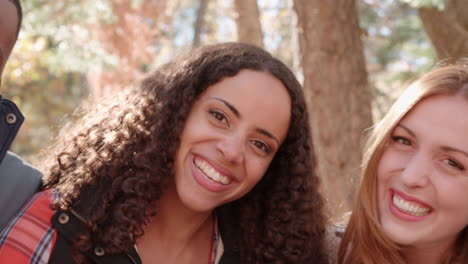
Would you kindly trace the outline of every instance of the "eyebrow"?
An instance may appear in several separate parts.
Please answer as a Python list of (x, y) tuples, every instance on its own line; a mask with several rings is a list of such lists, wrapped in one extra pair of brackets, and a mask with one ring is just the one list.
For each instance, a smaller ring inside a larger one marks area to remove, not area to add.
[[(237, 118), (241, 118), (242, 116), (240, 113), (233, 105), (226, 101), (220, 98), (216, 97), (212, 97), (211, 99), (214, 99), (219, 101), (225, 104), (234, 114)], [(278, 145), (280, 145), (279, 141), (273, 134), (266, 130), (261, 128), (256, 128), (256, 130), (257, 132), (266, 136), (276, 141)]]
[(226, 105), (236, 116), (237, 118), (241, 118), (241, 114), (240, 113), (233, 105), (226, 101), (220, 98), (214, 97), (211, 98), (219, 101), (220, 101)]
[(410, 129), (400, 123), (400, 124), (397, 125), (397, 127), (401, 127), (403, 129), (412, 136), (415, 137), (416, 137), (416, 134)]
[(460, 153), (465, 156), (468, 157), (468, 152), (455, 148), (447, 146), (442, 146), (441, 149), (448, 152), (455, 152)]
[[(460, 153), (467, 157), (468, 157), (468, 152), (452, 147), (448, 146), (441, 146), (440, 149), (444, 151), (451, 152), (455, 152)], [(398, 126), (399, 126), (409, 133), (411, 135), (414, 137), (416, 137), (416, 135), (408, 128), (403, 125), (399, 124)]]
[(278, 145), (280, 145), (279, 140), (272, 134), (266, 130), (265, 130), (261, 128), (257, 128), (256, 130), (257, 132), (262, 134), (276, 141)]

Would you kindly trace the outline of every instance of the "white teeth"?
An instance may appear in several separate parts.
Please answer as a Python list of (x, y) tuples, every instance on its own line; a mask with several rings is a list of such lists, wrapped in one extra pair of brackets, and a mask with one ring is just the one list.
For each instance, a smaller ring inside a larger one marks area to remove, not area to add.
[(206, 177), (207, 178), (214, 182), (219, 183), (223, 185), (227, 185), (227, 184), (231, 183), (230, 179), (227, 177), (223, 175), (218, 172), (206, 162), (202, 160), (196, 159), (194, 159), (194, 163), (197, 167)]
[(393, 203), (397, 208), (406, 213), (409, 214), (416, 216), (422, 216), (426, 215), (430, 212), (430, 208), (423, 207), (417, 204), (410, 202), (406, 201), (402, 198), (394, 194), (393, 197)]

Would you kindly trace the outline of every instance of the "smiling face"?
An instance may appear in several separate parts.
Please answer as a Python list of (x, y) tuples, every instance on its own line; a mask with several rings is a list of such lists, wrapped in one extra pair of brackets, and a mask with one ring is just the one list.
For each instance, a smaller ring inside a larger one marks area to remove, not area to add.
[(422, 100), (401, 120), (391, 134), (391, 138), (381, 158), (378, 169), (378, 183), (379, 217), (383, 230), (391, 239), (400, 244), (412, 248), (422, 248), (442, 251), (447, 248), (453, 243), (460, 231), (464, 229), (468, 224), (468, 101), (460, 96), (456, 95), (436, 95)]
[(8, 0), (0, 0), (0, 54), (0, 84), (1, 82), (1, 76), (5, 65), (13, 47), (16, 41), (16, 37), (18, 24), (18, 18), (17, 11), (15, 5)]
[(182, 203), (187, 209), (198, 212), (208, 212), (221, 205), (240, 198), (250, 191), (262, 178), (279, 147), (286, 137), (290, 121), (291, 101), (287, 90), (279, 80), (267, 73), (248, 70), (241, 70), (236, 76), (225, 78), (208, 88), (193, 105), (185, 124), (175, 162), (175, 185), (177, 194)]

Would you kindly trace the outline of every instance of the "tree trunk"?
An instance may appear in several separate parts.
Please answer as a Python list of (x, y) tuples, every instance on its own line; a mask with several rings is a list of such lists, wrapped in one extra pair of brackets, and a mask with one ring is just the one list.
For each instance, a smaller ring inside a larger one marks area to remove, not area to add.
[(360, 172), (361, 150), (361, 140), (364, 129), (369, 127), (372, 122), (371, 105), (371, 95), (367, 85), (367, 75), (356, 6), (356, 2), (351, 0), (294, 0), (294, 7), (298, 16), (299, 37), (304, 75), (304, 87), (308, 102), (311, 118), (312, 131), (318, 165), (318, 171), (324, 185), (324, 189), (332, 214), (338, 215), (350, 209), (353, 202), (357, 181), (355, 181)]
[(103, 71), (90, 71), (87, 75), (88, 82), (90, 83), (92, 96), (97, 99), (139, 79), (143, 76), (142, 65), (149, 65), (153, 59), (153, 50), (149, 48), (160, 33), (157, 24), (160, 18), (164, 16), (164, 12), (166, 5), (166, 1), (160, 1), (146, 0), (142, 1), (139, 7), (132, 7), (132, 1), (127, 0), (123, 1), (113, 1), (112, 6), (116, 19), (111, 23), (103, 23), (96, 25), (90, 29), (92, 33), (92, 37), (98, 40), (101, 48), (116, 58), (116, 67), (113, 69), (106, 69)]
[(261, 27), (259, 10), (257, 0), (234, 0), (235, 8), (237, 13), (236, 20), (238, 36), (238, 41), (241, 42), (253, 44), (263, 48), (263, 35)]
[(197, 15), (194, 27), (194, 33), (193, 48), (200, 46), (201, 31), (202, 31), (204, 24), (204, 18), (206, 11), (208, 3), (208, 0), (200, 0), (199, 3), (199, 7), (197, 11)]
[(466, 0), (450, 0), (446, 2), (446, 6), (444, 10), (439, 10), (436, 8), (419, 8), (419, 14), (424, 26), (425, 30), (429, 37), (436, 51), (438, 59), (444, 59), (446, 58), (457, 59), (468, 56), (468, 4)]

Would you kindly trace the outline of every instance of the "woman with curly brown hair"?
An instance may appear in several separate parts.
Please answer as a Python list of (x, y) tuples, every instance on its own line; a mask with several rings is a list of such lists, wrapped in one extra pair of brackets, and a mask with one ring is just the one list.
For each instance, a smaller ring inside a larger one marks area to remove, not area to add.
[(357, 200), (339, 250), (339, 264), (379, 264), (383, 263), (400, 264), (457, 264), (468, 263), (468, 136), (468, 65), (462, 62), (456, 65), (448, 65), (437, 68), (424, 75), (410, 86), (398, 99), (383, 119), (374, 128), (368, 141), (363, 163), (362, 181)]
[[(40, 233), (28, 227), (25, 217), (36, 214), (42, 227), (41, 240), (37, 247), (26, 246), (35, 256), (51, 263), (232, 263), (328, 263), (324, 247), (325, 219), (323, 212), (323, 200), (318, 191), (318, 178), (314, 171), (314, 160), (307, 113), (302, 88), (291, 71), (282, 63), (260, 48), (241, 43), (226, 43), (201, 48), (179, 57), (150, 74), (134, 87), (121, 91), (84, 113), (77, 123), (63, 133), (51, 150), (44, 171), (45, 192), (38, 194), (9, 225), (0, 239), (6, 241), (0, 249), (0, 262), (10, 256), (21, 255), (25, 246), (15, 244), (25, 235), (21, 228)], [(52, 204), (52, 209), (47, 208), (49, 200)]]

